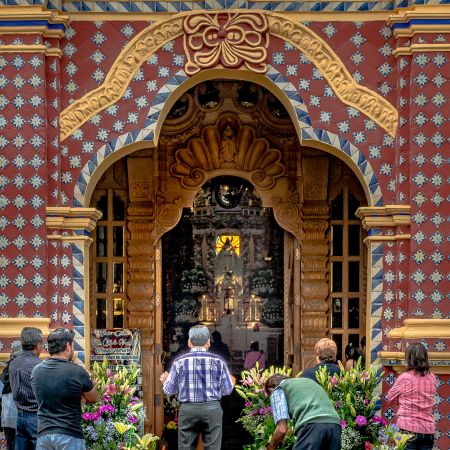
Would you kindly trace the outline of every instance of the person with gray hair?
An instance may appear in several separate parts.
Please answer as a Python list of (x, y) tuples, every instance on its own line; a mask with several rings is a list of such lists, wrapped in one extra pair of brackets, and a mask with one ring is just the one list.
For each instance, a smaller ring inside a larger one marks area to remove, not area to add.
[(189, 338), (188, 345), (190, 349), (189, 353), (184, 354), (175, 359), (169, 373), (165, 372), (161, 375), (160, 379), (163, 384), (163, 390), (165, 394), (170, 396), (177, 395), (181, 404), (180, 408), (178, 426), (178, 450), (195, 450), (197, 446), (198, 436), (202, 435), (203, 446), (204, 450), (220, 450), (222, 437), (222, 420), (223, 412), (219, 401), (224, 396), (231, 394), (234, 383), (225, 361), (219, 356), (209, 352), (210, 342), (209, 329), (205, 326), (198, 325), (193, 327), (189, 330)]
[(43, 337), (40, 329), (32, 327), (24, 327), (21, 332), (21, 343), (23, 351), (10, 363), (9, 372), (12, 394), (18, 410), (15, 450), (33, 450), (36, 448), (37, 435), (37, 416), (38, 404), (31, 385), (31, 375), (32, 369), (40, 363), (39, 356), (43, 347)]

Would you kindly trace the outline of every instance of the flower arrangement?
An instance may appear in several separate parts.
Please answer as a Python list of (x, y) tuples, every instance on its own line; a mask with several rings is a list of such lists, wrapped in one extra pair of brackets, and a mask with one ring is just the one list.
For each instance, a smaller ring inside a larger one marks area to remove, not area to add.
[[(251, 445), (244, 446), (244, 450), (257, 450), (267, 446), (275, 429), (275, 425), (273, 420), (269, 397), (265, 391), (265, 383), (270, 376), (278, 373), (290, 376), (292, 370), (285, 367), (281, 368), (274, 368), (273, 366), (263, 371), (260, 370), (257, 363), (256, 367), (241, 373), (241, 384), (236, 386), (236, 391), (245, 401), (245, 405), (240, 417), (238, 420), (251, 435), (254, 441)], [(295, 436), (291, 427), (292, 432), (288, 432), (284, 440), (278, 448), (286, 450), (292, 448), (295, 441)]]
[(180, 403), (176, 396), (171, 397), (166, 395), (164, 398), (164, 427), (168, 430), (176, 430), (178, 427), (178, 419)]
[(262, 307), (261, 316), (261, 321), (267, 325), (272, 326), (282, 326), (284, 318), (284, 304), (282, 299), (276, 298), (271, 298), (265, 300)]
[(378, 396), (373, 393), (382, 376), (379, 370), (372, 368), (366, 369), (362, 367), (360, 357), (356, 366), (348, 371), (341, 370), (340, 375), (329, 376), (326, 367), (320, 368), (316, 376), (319, 383), (329, 395), (341, 419), (342, 434), (341, 450), (403, 450), (409, 435), (404, 435), (392, 425), (388, 425), (382, 417), (375, 415)]
[[(141, 437), (135, 434), (134, 431), (133, 426), (128, 424), (129, 425), (119, 422), (115, 422), (114, 426), (117, 432), (122, 436), (122, 440), (127, 438), (125, 436), (128, 432), (128, 439), (124, 446), (121, 446), (122, 450), (156, 450), (156, 443), (159, 439), (158, 437), (148, 433)], [(132, 444), (132, 441), (138, 441), (134, 444)]]
[(176, 299), (174, 303), (174, 309), (175, 323), (180, 324), (193, 324), (198, 322), (198, 318), (199, 312), (201, 306), (200, 302), (197, 297), (190, 294), (184, 294), (184, 298), (180, 299)]
[(267, 297), (273, 294), (275, 290), (274, 280), (273, 273), (271, 269), (260, 268), (256, 268), (252, 270), (249, 279), (249, 285), (251, 293), (257, 295), (261, 297)]
[[(137, 379), (140, 369), (134, 366), (128, 369), (124, 367), (114, 373), (107, 367), (107, 360), (105, 359), (102, 364), (94, 363), (92, 370), (92, 376), (95, 381), (100, 398), (97, 403), (84, 405), (82, 415), (82, 426), (86, 441), (86, 445), (89, 450), (115, 450), (125, 448), (132, 448), (132, 445), (138, 445), (139, 441), (137, 432), (141, 431), (146, 416), (144, 406), (135, 395)], [(129, 428), (121, 434), (114, 425), (115, 422), (120, 423)]]
[(203, 293), (207, 291), (210, 284), (210, 280), (207, 274), (202, 267), (198, 266), (193, 268), (189, 270), (183, 270), (181, 278), (181, 288), (182, 292), (186, 293), (199, 294)]

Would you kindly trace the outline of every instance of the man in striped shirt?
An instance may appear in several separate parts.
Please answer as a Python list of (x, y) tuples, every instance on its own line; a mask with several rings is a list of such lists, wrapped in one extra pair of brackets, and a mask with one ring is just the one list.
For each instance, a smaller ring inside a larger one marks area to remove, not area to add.
[(222, 358), (207, 351), (210, 346), (210, 337), (208, 328), (204, 326), (195, 326), (190, 329), (188, 345), (191, 351), (175, 359), (169, 373), (165, 371), (160, 378), (163, 383), (163, 390), (166, 395), (177, 395), (181, 404), (180, 408), (178, 426), (178, 450), (196, 450), (198, 435), (202, 434), (203, 445), (205, 450), (220, 450), (222, 435), (222, 409), (219, 401), (222, 396), (231, 394), (233, 387), (233, 381), (226, 364)]
[(10, 362), (9, 373), (12, 394), (18, 410), (15, 450), (33, 450), (36, 448), (37, 433), (37, 416), (38, 404), (31, 385), (31, 373), (33, 368), (40, 363), (39, 356), (42, 350), (43, 339), (41, 330), (33, 327), (24, 327), (21, 334), (22, 353)]

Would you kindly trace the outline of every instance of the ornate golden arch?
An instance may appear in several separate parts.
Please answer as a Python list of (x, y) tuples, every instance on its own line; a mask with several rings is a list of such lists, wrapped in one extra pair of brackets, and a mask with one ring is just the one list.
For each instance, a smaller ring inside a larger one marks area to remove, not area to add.
[[(184, 34), (187, 60), (185, 69), (189, 74), (202, 69), (216, 67), (229, 67), (249, 70), (262, 73), (266, 70), (267, 49), (270, 35), (285, 39), (306, 55), (323, 75), (341, 101), (361, 111), (391, 135), (395, 135), (398, 123), (398, 113), (395, 107), (377, 93), (355, 82), (342, 61), (325, 41), (307, 27), (286, 17), (272, 13), (232, 10), (225, 12), (191, 12), (179, 14), (151, 25), (138, 34), (122, 51), (113, 64), (102, 85), (86, 94), (66, 108), (60, 115), (61, 140), (65, 139), (94, 115), (120, 100), (131, 81), (137, 69), (154, 53), (166, 43)], [(209, 45), (210, 51), (204, 51)]]

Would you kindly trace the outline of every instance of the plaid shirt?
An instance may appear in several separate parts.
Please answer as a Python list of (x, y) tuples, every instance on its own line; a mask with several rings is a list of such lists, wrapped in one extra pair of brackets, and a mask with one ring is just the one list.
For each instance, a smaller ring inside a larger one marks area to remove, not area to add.
[(411, 370), (400, 375), (386, 396), (387, 402), (399, 402), (399, 407), (396, 415), (397, 417), (396, 423), (399, 427), (404, 430), (416, 433), (433, 434), (435, 431), (435, 423), (433, 415), (433, 408), (435, 404), (436, 386), (436, 376), (431, 372), (424, 376), (417, 375)]
[(270, 397), (273, 419), (275, 424), (284, 419), (288, 421), (290, 418), (288, 409), (288, 405), (285, 394), (281, 388), (276, 388), (272, 393)]
[(175, 359), (167, 379), (163, 385), (163, 390), (166, 395), (174, 395), (178, 394), (178, 398), (181, 403), (191, 403), (206, 402), (220, 400), (222, 396), (231, 394), (233, 387), (232, 379), (226, 364), (223, 359), (211, 353), (207, 352), (205, 348), (201, 347), (193, 347), (190, 352)]

